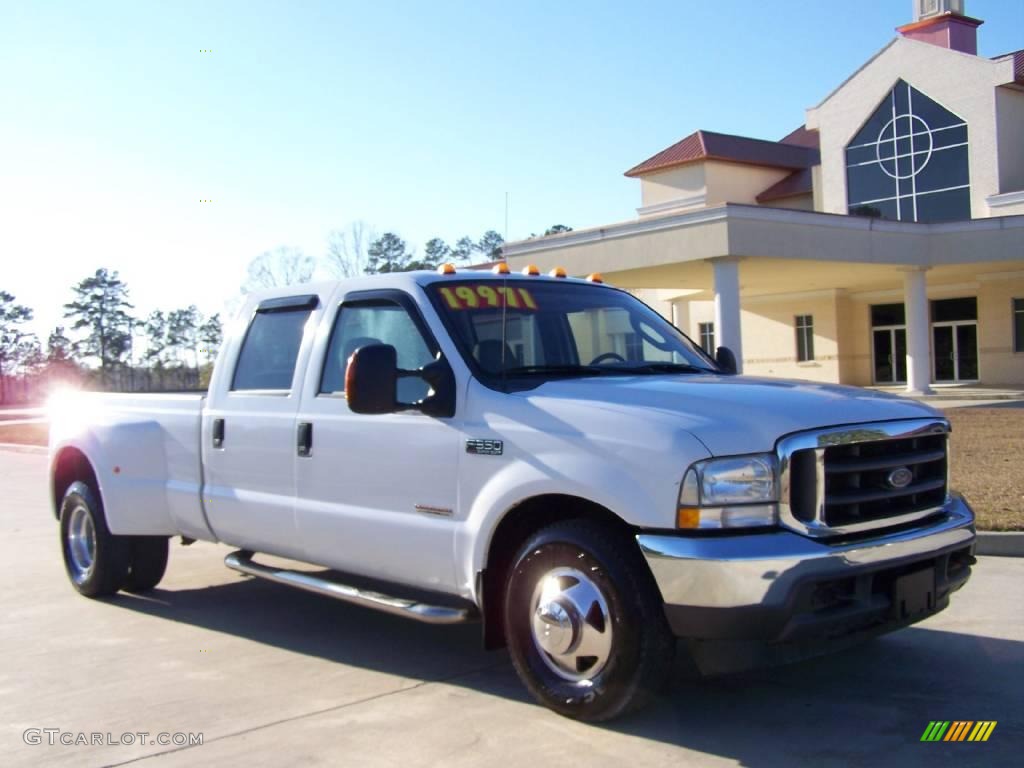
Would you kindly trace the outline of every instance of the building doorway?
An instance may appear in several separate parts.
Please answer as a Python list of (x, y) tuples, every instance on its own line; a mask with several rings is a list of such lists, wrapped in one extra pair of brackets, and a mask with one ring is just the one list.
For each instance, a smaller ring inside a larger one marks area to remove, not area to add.
[(935, 382), (970, 382), (979, 380), (977, 336), (977, 299), (967, 298), (931, 301), (932, 319), (932, 336), (933, 378)]
[(873, 378), (875, 384), (884, 385), (905, 383), (907, 378), (907, 365), (906, 361), (907, 347), (904, 304), (888, 304), (871, 306)]

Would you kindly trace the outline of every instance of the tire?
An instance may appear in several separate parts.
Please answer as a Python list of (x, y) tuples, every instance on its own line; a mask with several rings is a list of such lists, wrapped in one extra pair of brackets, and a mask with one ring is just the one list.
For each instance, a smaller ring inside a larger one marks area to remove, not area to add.
[(86, 483), (78, 481), (71, 484), (62, 500), (60, 518), (61, 547), (66, 570), (71, 583), (78, 592), (88, 597), (98, 597), (116, 593), (123, 585), (129, 569), (131, 548), (129, 537), (113, 535), (109, 532), (99, 496)]
[(163, 536), (130, 536), (131, 548), (130, 567), (122, 588), (127, 592), (138, 593), (149, 591), (158, 585), (165, 573), (167, 567), (169, 543), (168, 538)]
[(669, 681), (676, 644), (665, 617), (660, 595), (639, 553), (618, 531), (602, 523), (586, 520), (569, 520), (540, 529), (523, 545), (515, 557), (506, 582), (504, 616), (507, 643), (516, 672), (536, 700), (561, 715), (592, 723), (611, 719), (646, 705)]

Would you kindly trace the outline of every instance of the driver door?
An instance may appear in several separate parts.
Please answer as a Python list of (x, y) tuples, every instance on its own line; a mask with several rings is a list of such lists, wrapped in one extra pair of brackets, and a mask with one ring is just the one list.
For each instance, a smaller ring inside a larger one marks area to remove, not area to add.
[[(297, 525), (309, 561), (394, 582), (413, 583), (441, 590), (451, 589), (455, 583), (453, 553), (453, 514), (457, 503), (456, 484), (461, 431), (457, 419), (428, 416), (415, 409), (380, 415), (355, 414), (349, 409), (344, 394), (345, 371), (350, 354), (362, 346), (384, 343), (396, 347), (399, 368), (413, 371), (438, 358), (439, 348), (412, 297), (399, 290), (359, 292), (346, 296), (336, 314), (329, 339), (323, 340), (321, 375), (306, 384), (297, 422), (312, 424), (312, 446), (309, 455), (296, 459)], [(430, 388), (421, 378), (401, 378), (398, 385), (398, 401), (412, 404), (426, 396)]]

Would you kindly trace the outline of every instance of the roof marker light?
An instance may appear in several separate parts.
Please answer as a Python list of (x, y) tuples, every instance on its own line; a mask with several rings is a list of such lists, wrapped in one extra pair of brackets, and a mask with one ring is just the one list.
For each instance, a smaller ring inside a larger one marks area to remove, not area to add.
[(454, 264), (450, 263), (445, 263), (437, 268), (438, 273), (444, 275), (450, 275), (456, 273), (456, 268)]
[(552, 277), (559, 278), (564, 278), (568, 276), (564, 268), (559, 266), (555, 266), (548, 274)]
[(501, 262), (494, 265), (491, 270), (494, 274), (507, 275), (510, 271), (507, 262)]
[(540, 274), (539, 268), (535, 265), (530, 264), (522, 269), (522, 275), (535, 276), (541, 275)]
[(586, 278), (587, 281), (595, 283), (603, 283), (603, 279), (601, 273), (590, 273)]

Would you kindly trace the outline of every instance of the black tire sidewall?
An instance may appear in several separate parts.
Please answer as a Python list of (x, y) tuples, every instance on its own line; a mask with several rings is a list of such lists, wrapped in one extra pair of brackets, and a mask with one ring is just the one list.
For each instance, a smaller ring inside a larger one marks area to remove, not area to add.
[(169, 539), (165, 536), (132, 536), (131, 541), (131, 558), (130, 567), (122, 588), (128, 592), (136, 593), (150, 591), (160, 582), (166, 570), (168, 559)]
[[(550, 526), (535, 534), (520, 551), (510, 572), (505, 598), (506, 639), (517, 671), (535, 698), (559, 713), (576, 719), (595, 721), (609, 719), (630, 708), (643, 682), (641, 666), (648, 653), (644, 646), (651, 641), (645, 631), (658, 632), (657, 620), (664, 617), (646, 617), (640, 591), (647, 588), (633, 558), (613, 545), (612, 532), (602, 526), (580, 521)], [(571, 567), (585, 572), (601, 591), (608, 605), (613, 636), (611, 656), (602, 670), (588, 681), (574, 682), (558, 676), (544, 661), (532, 637), (531, 624), (531, 601), (537, 580), (556, 567)]]
[[(115, 536), (109, 532), (99, 497), (86, 483), (78, 481), (70, 485), (62, 501), (60, 519), (60, 530), (61, 548), (66, 571), (71, 582), (77, 591), (86, 596), (93, 597), (111, 594), (119, 590), (128, 571), (129, 559), (129, 547), (125, 537)], [(68, 540), (71, 511), (80, 504), (85, 507), (92, 520), (96, 538), (96, 548), (92, 571), (83, 579), (77, 579), (72, 564)]]

